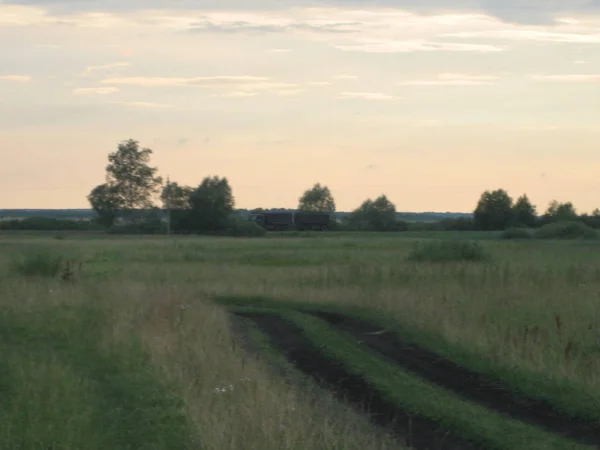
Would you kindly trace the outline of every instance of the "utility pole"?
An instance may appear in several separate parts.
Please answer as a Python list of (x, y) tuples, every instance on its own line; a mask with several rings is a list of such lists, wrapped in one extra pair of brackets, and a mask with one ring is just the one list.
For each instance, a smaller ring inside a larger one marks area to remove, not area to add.
[(168, 175), (167, 178), (167, 193), (166, 197), (167, 197), (166, 201), (167, 215), (167, 236), (171, 235), (171, 190), (170, 179)]

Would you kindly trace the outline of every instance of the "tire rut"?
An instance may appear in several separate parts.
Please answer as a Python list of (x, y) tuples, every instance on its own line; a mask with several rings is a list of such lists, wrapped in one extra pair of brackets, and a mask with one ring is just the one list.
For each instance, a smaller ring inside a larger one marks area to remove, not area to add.
[(339, 331), (350, 333), (357, 341), (393, 361), (404, 369), (428, 381), (497, 412), (553, 433), (587, 445), (592, 445), (600, 448), (600, 427), (589, 420), (574, 417), (556, 409), (550, 402), (518, 394), (509, 386), (499, 380), (494, 380), (479, 373), (471, 371), (426, 349), (404, 341), (397, 335), (357, 319), (334, 313), (315, 311), (303, 311), (327, 322)]
[(362, 377), (347, 372), (341, 363), (322, 354), (305, 336), (301, 328), (289, 321), (275, 315), (246, 312), (235, 312), (236, 315), (251, 319), (268, 338), (275, 347), (299, 370), (325, 386), (336, 396), (348, 402), (361, 412), (367, 411), (372, 422), (389, 430), (416, 450), (468, 450), (483, 449), (484, 447), (469, 442), (453, 434), (450, 430), (442, 428), (439, 423), (425, 417), (410, 413), (399, 408), (387, 399), (367, 380)]

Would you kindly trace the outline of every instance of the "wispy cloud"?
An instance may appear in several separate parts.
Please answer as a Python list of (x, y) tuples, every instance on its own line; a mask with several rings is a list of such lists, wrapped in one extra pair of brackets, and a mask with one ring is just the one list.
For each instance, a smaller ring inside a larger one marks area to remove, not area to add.
[(215, 94), (214, 96), (218, 96), (230, 98), (247, 98), (254, 97), (259, 95), (255, 92), (235, 91), (231, 91), (233, 92), (229, 92), (219, 95)]
[(31, 80), (32, 78), (31, 76), (17, 75), (0, 75), (0, 80), (12, 81), (19, 82), (27, 82)]
[(438, 75), (437, 79), (429, 80), (411, 80), (398, 82), (397, 85), (412, 86), (474, 86), (491, 85), (499, 77), (492, 76), (472, 75), (453, 73), (445, 73)]
[(285, 48), (275, 48), (271, 49), (267, 49), (266, 51), (269, 53), (286, 53), (291, 52), (291, 49)]
[(269, 21), (266, 17), (254, 17), (250, 17), (246, 20), (218, 20), (217, 17), (204, 19), (190, 24), (189, 30), (193, 32), (234, 33), (291, 33), (295, 32), (337, 34), (357, 33), (361, 31), (361, 22), (334, 21), (321, 19), (315, 20), (296, 21), (289, 18), (278, 18)]
[(469, 44), (449, 42), (441, 42), (421, 40), (366, 40), (361, 43), (344, 45), (334, 45), (337, 49), (345, 51), (365, 52), (372, 53), (399, 53), (422, 52), (468, 52), (485, 53), (500, 52), (507, 49), (502, 46), (483, 44)]
[(79, 88), (73, 89), (73, 93), (77, 95), (105, 95), (114, 93), (119, 92), (119, 89), (115, 87), (94, 87), (90, 88)]
[(382, 93), (376, 92), (342, 92), (339, 96), (340, 99), (352, 99), (375, 100), (389, 100), (396, 99), (396, 97)]
[(326, 81), (311, 81), (304, 83), (308, 86), (312, 86), (316, 87), (327, 86), (331, 85), (333, 83)]
[(515, 29), (493, 30), (470, 32), (466, 32), (448, 33), (443, 35), (444, 37), (457, 38), (490, 38), (495, 39), (518, 40), (573, 43), (600, 43), (600, 34), (596, 33), (591, 34), (585, 33), (554, 32), (528, 29)]
[(111, 102), (114, 104), (118, 104), (122, 105), (135, 107), (139, 108), (154, 109), (163, 109), (172, 108), (173, 105), (157, 103), (141, 101), (130, 101), (128, 102)]
[(125, 85), (147, 87), (191, 86), (208, 87), (221, 87), (244, 86), (250, 87), (256, 89), (282, 88), (295, 87), (295, 84), (290, 84), (273, 82), (271, 77), (241, 76), (211, 76), (207, 77), (193, 77), (189, 78), (179, 77), (115, 77), (102, 80), (102, 84)]
[(549, 82), (600, 82), (600, 74), (557, 74), (555, 75), (532, 75), (532, 79), (536, 81)]
[(355, 75), (339, 74), (341, 75), (334, 75), (330, 78), (337, 80), (357, 80), (359, 77)]
[(116, 72), (120, 69), (132, 66), (132, 64), (128, 62), (117, 62), (101, 65), (89, 66), (85, 68), (85, 70), (80, 75), (84, 77), (92, 75), (95, 73), (100, 72), (106, 75), (107, 72)]

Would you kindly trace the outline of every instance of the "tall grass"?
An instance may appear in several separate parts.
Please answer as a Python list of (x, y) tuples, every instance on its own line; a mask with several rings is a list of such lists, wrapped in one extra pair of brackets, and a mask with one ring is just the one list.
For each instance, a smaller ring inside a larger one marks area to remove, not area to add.
[[(259, 239), (219, 238), (122, 238), (57, 240), (38, 236), (2, 241), (0, 297), (0, 337), (10, 339), (11, 369), (0, 359), (0, 393), (1, 417), (0, 448), (11, 448), (6, 436), (22, 436), (23, 424), (46, 423), (32, 428), (55, 427), (56, 448), (105, 448), (109, 441), (119, 444), (123, 432), (116, 426), (113, 437), (91, 433), (91, 429), (111, 430), (102, 421), (111, 407), (99, 402), (107, 397), (105, 386), (149, 386), (176, 417), (180, 412), (185, 420), (173, 422), (193, 444), (200, 442), (208, 449), (294, 449), (298, 448), (373, 449), (396, 448), (386, 436), (382, 436), (357, 415), (317, 392), (301, 393), (273, 373), (265, 361), (249, 357), (233, 337), (226, 310), (212, 302), (213, 295), (269, 296), (284, 302), (301, 301), (317, 305), (328, 304), (365, 307), (425, 335), (517, 374), (526, 373), (576, 388), (591, 410), (600, 411), (600, 311), (597, 306), (600, 289), (600, 255), (596, 241), (550, 242), (536, 239), (518, 244), (495, 239), (471, 245), (459, 242), (421, 244), (421, 257), (414, 259), (414, 241), (391, 236), (335, 236), (310, 239), (295, 237)], [(42, 253), (67, 255), (85, 263), (79, 283), (63, 283), (58, 277), (22, 277), (40, 270), (11, 271), (12, 263), (34, 247)], [(78, 348), (111, 365), (98, 368), (99, 373), (109, 373), (105, 367), (120, 367), (121, 379), (108, 381), (83, 371)], [(73, 396), (70, 412), (55, 413), (61, 420), (52, 421), (39, 402), (52, 397), (51, 388)], [(46, 359), (34, 360), (18, 347), (27, 335), (47, 343), (58, 342)], [(31, 406), (47, 419), (23, 419), (5, 399), (32, 398)], [(150, 405), (138, 400), (149, 394), (132, 388), (131, 404), (140, 406), (150, 424), (155, 419)], [(34, 368), (54, 383), (35, 382)], [(30, 374), (20, 384), (14, 381), (15, 374)], [(86, 446), (80, 447), (84, 435), (92, 436)], [(93, 405), (94, 415), (89, 415), (86, 405)], [(23, 328), (15, 334), (15, 322)]]

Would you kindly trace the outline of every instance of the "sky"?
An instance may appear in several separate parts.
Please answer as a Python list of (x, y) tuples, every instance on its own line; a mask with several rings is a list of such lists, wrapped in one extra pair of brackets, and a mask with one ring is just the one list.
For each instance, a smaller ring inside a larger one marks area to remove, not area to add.
[(551, 200), (571, 201), (581, 213), (600, 207), (600, 0), (392, 0), (370, 1), (334, 0), (327, 2), (304, 0), (61, 0), (0, 1), (0, 208), (86, 208), (89, 191), (103, 182), (108, 154), (116, 150), (119, 142), (132, 138), (153, 151), (152, 162), (162, 174), (182, 184), (197, 185), (208, 175), (227, 176), (239, 208), (295, 207), (303, 191), (318, 182), (330, 187), (340, 211), (353, 210), (365, 200), (385, 193), (400, 211), (472, 211), (482, 191), (503, 188), (516, 198), (525, 192), (542, 213)]

